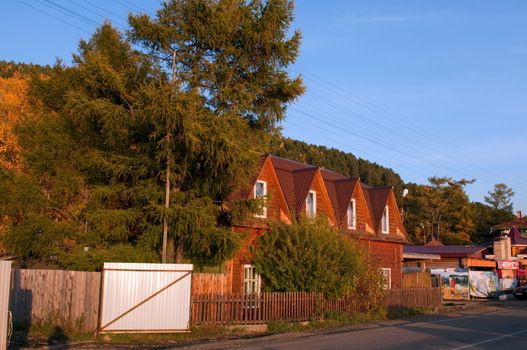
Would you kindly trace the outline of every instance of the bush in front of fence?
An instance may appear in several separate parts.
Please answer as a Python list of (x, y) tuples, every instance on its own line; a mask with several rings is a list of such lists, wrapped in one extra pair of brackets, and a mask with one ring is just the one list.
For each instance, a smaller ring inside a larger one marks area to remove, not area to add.
[(331, 299), (351, 294), (359, 298), (360, 302), (368, 312), (377, 310), (382, 303), (383, 293), (383, 280), (378, 268), (356, 241), (345, 237), (329, 225), (326, 219), (319, 218), (315, 220), (304, 219), (290, 225), (282, 224), (275, 224), (268, 233), (259, 237), (256, 244), (252, 249), (254, 256), (254, 264), (257, 270), (265, 279), (264, 289), (268, 291), (291, 292), (321, 292)]

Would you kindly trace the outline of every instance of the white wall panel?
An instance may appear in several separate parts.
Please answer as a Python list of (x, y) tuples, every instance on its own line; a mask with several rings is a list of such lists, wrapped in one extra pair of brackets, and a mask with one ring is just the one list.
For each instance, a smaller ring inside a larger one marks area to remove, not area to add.
[(102, 309), (100, 326), (102, 332), (136, 332), (147, 331), (152, 332), (156, 331), (163, 332), (188, 330), (190, 321), (191, 278), (192, 264), (157, 264), (135, 263), (104, 263), (103, 275)]

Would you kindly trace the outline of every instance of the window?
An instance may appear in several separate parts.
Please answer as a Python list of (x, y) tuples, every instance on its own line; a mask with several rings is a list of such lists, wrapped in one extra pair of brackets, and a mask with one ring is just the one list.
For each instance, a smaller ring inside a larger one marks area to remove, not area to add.
[[(265, 198), (267, 194), (267, 184), (265, 181), (257, 180), (255, 185), (254, 188), (254, 198), (257, 199), (261, 199), (265, 201)], [(265, 204), (265, 202), (260, 209), (259, 213), (255, 214), (256, 217), (262, 218), (266, 218), (267, 216), (267, 208)]]
[(382, 220), (382, 233), (388, 233), (389, 231), (389, 210), (388, 206), (386, 206), (383, 213)]
[(252, 265), (245, 265), (243, 266), (244, 270), (244, 294), (250, 294), (259, 293), (260, 291), (261, 280), (260, 276), (256, 271), (254, 266)]
[(356, 229), (356, 204), (355, 199), (352, 199), (348, 206), (347, 214), (348, 222), (348, 229)]
[(307, 217), (312, 218), (314, 218), (316, 214), (316, 192), (314, 191), (309, 191), (309, 192), (306, 199), (306, 211)]
[(386, 290), (391, 289), (391, 268), (381, 268), (381, 272), (383, 279), (383, 288)]

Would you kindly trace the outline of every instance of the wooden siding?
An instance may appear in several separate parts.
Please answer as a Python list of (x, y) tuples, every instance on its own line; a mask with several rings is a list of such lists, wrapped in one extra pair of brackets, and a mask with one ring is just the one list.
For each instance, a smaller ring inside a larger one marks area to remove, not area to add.
[(81, 332), (94, 332), (97, 327), (99, 304), (101, 274), (97, 272), (89, 272), (54, 270), (13, 270), (10, 308), (13, 314), (14, 324), (25, 325), (49, 324), (55, 327), (60, 327), (66, 330), (73, 330)]
[(377, 263), (379, 268), (391, 268), (391, 287), (395, 289), (401, 288), (402, 284), (402, 245), (398, 242), (392, 242), (378, 241), (367, 239), (361, 239), (360, 241), (361, 245), (368, 249), (368, 251)]
[[(265, 181), (267, 184), (267, 192), (268, 196), (266, 205), (267, 209), (267, 218), (254, 218), (254, 222), (266, 222), (269, 220), (281, 220), (286, 222), (290, 221), (290, 216), (288, 207), (283, 193), (270, 158), (267, 158), (264, 163), (260, 171), (256, 180)], [(254, 198), (254, 186), (250, 192), (250, 198)]]

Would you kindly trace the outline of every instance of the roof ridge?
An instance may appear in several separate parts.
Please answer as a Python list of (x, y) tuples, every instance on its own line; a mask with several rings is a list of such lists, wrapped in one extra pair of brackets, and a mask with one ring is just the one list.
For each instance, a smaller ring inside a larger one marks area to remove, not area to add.
[(312, 168), (307, 168), (295, 169), (290, 171), (291, 173), (306, 172), (311, 171), (315, 171), (319, 169), (318, 167), (310, 167)]
[(315, 167), (316, 166), (306, 163), (291, 159), (287, 158), (285, 158), (277, 156), (270, 154), (269, 155), (270, 157), (290, 162), (295, 163), (302, 165), (311, 167)]

